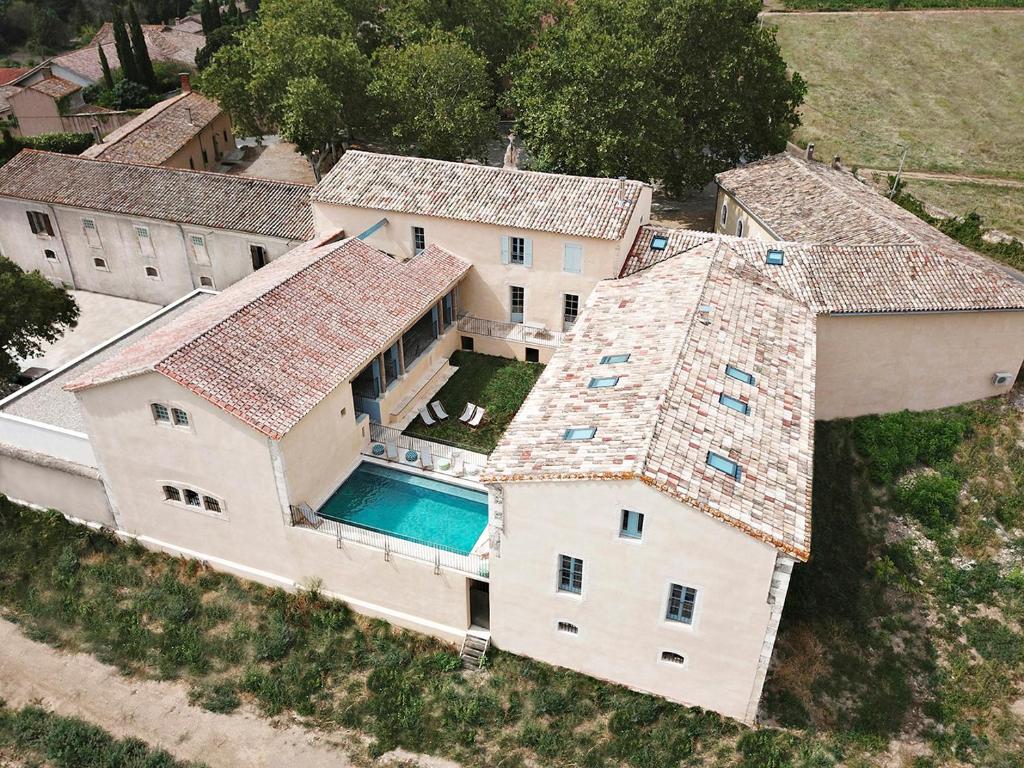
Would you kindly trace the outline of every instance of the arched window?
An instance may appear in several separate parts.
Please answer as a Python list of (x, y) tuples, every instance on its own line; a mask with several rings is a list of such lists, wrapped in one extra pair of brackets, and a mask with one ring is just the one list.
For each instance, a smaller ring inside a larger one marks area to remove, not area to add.
[(742, 219), (737, 219), (736, 226), (736, 237), (742, 237), (744, 230), (744, 225)]
[(163, 488), (164, 496), (165, 500), (177, 501), (181, 502), (181, 496), (180, 492), (175, 486), (165, 485)]
[(93, 260), (94, 266), (96, 269), (104, 271), (109, 271), (105, 259), (96, 256)]
[(55, 261), (57, 260), (57, 256), (54, 250), (46, 249), (44, 252), (44, 256), (46, 260), (50, 260)]
[(154, 420), (157, 422), (168, 423), (171, 421), (170, 412), (166, 405), (159, 403), (152, 403), (151, 408)]
[(662, 651), (661, 656), (661, 660), (667, 662), (680, 665), (684, 664), (685, 660), (681, 654), (670, 651)]
[(726, 225), (728, 217), (728, 203), (723, 203), (721, 211), (721, 224), (723, 227)]
[(156, 267), (148, 266), (145, 269), (145, 273), (148, 278), (153, 279), (159, 279), (159, 273)]

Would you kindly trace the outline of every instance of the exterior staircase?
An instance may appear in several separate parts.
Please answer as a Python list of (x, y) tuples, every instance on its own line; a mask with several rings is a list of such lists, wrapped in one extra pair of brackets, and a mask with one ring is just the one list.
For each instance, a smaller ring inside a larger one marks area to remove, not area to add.
[(489, 633), (478, 632), (471, 630), (466, 634), (460, 655), (462, 660), (462, 666), (466, 669), (478, 669), (482, 666), (490, 641)]

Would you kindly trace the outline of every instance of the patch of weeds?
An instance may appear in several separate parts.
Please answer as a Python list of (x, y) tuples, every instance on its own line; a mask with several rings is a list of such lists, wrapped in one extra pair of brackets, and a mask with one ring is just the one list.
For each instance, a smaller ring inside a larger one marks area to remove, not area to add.
[(794, 768), (794, 757), (799, 742), (794, 735), (779, 730), (766, 728), (747, 732), (740, 737), (737, 747), (742, 758), (739, 764), (740, 768)]
[(234, 684), (226, 681), (221, 681), (194, 686), (189, 693), (189, 699), (191, 703), (213, 712), (222, 713), (228, 713), (234, 711), (240, 706), (241, 702)]
[(857, 451), (864, 461), (872, 481), (881, 485), (887, 485), (904, 472), (916, 465), (934, 466), (950, 459), (969, 431), (971, 424), (967, 409), (947, 409), (942, 411), (924, 412), (905, 411), (886, 415), (861, 417), (853, 422), (853, 439)]
[(964, 629), (968, 642), (986, 660), (995, 661), (1014, 666), (1024, 662), (1024, 637), (996, 619), (988, 618), (970, 619), (965, 625)]
[(960, 482), (955, 478), (937, 473), (922, 473), (897, 484), (894, 490), (894, 498), (897, 511), (917, 519), (931, 533), (939, 533), (949, 530), (956, 520), (959, 503)]

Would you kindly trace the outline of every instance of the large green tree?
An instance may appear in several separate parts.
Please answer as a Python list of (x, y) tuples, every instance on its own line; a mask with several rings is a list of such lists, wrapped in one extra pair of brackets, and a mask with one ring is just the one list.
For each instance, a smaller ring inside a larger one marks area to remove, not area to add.
[(74, 299), (63, 289), (53, 285), (37, 272), (27, 273), (7, 258), (0, 257), (0, 382), (12, 382), (19, 372), (18, 359), (31, 357), (39, 352), (43, 342), (52, 342), (61, 336), (65, 330), (76, 325), (79, 311)]
[(498, 119), (485, 59), (464, 42), (450, 36), (438, 34), (426, 42), (412, 44), (400, 49), (382, 48), (376, 53), (373, 80), (368, 91), (376, 104), (377, 133), (401, 149), (434, 158), (453, 160), (482, 156), (488, 139), (496, 134)]
[(541, 170), (661, 180), (671, 192), (681, 192), (707, 184), (716, 173), (735, 164), (784, 149), (788, 135), (799, 122), (797, 111), (806, 89), (798, 74), (788, 74), (772, 29), (758, 23), (759, 0), (576, 0), (561, 18), (541, 34), (537, 45), (518, 56), (505, 68), (513, 83), (504, 103), (518, 115), (517, 128)]
[(124, 79), (139, 83), (143, 82), (141, 75), (138, 70), (137, 64), (128, 32), (125, 26), (123, 16), (119, 8), (115, 8), (113, 12), (112, 27), (116, 51)]
[(129, 31), (131, 44), (136, 67), (142, 82), (150, 89), (156, 88), (156, 78), (147, 43), (134, 3), (129, 3)]

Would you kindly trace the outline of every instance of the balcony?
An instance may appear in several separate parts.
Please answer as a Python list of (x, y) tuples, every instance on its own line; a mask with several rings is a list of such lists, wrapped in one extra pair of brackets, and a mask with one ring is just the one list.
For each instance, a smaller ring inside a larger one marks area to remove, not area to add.
[(541, 327), (528, 324), (512, 323), (483, 319), (467, 314), (459, 316), (458, 328), (460, 332), (495, 338), (529, 345), (556, 348), (562, 344), (564, 334)]

